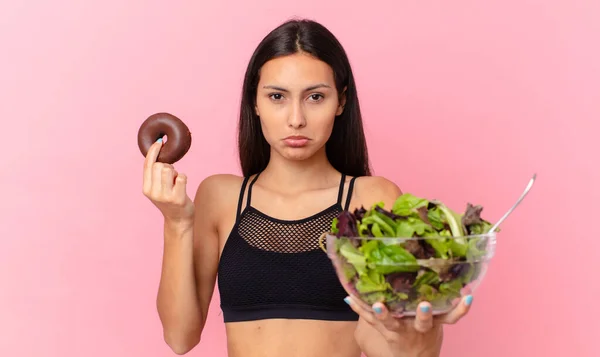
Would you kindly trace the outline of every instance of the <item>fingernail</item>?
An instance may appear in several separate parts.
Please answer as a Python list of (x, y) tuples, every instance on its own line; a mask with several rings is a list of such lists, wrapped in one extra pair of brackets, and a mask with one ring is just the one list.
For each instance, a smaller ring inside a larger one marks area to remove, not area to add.
[(428, 313), (430, 309), (428, 305), (423, 305), (425, 306), (421, 306), (421, 311), (424, 313)]
[(349, 297), (345, 297), (347, 298), (344, 298), (344, 300), (349, 306), (351, 303), (351, 301)]
[(160, 138), (156, 141), (158, 142), (162, 142), (162, 138)]
[(469, 306), (471, 305), (473, 299), (472, 295), (468, 295), (465, 300), (466, 305)]
[(380, 314), (382, 312), (382, 308), (378, 306), (377, 306), (373, 308), (375, 312), (375, 313)]

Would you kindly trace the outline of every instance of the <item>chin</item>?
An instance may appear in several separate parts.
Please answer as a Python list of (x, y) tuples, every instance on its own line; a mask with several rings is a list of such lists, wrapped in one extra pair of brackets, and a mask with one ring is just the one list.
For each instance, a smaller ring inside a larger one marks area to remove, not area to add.
[(288, 160), (297, 161), (301, 161), (309, 159), (317, 153), (315, 149), (309, 146), (295, 148), (284, 146), (279, 150), (278, 149), (278, 154), (282, 157)]
[(308, 159), (315, 154), (313, 151), (302, 148), (301, 149), (297, 148), (291, 149), (287, 148), (280, 154), (286, 159), (296, 161), (300, 161)]

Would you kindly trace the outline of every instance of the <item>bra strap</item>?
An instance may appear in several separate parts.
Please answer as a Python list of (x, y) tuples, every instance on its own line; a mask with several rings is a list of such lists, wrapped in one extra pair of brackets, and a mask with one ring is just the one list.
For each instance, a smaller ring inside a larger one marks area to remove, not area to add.
[(245, 189), (247, 185), (249, 177), (245, 177), (241, 186), (238, 203), (236, 217), (236, 221), (238, 220), (241, 213), (241, 208), (244, 195)]
[(337, 200), (337, 204), (341, 206), (342, 204), (342, 199), (345, 182), (346, 176), (346, 174), (342, 174), (341, 177), (339, 188), (338, 198)]
[(352, 195), (354, 184), (355, 181), (357, 177), (355, 175), (350, 181), (347, 196), (345, 205), (344, 210), (348, 211), (350, 203)]
[(258, 172), (252, 181), (251, 181), (249, 186), (248, 189), (247, 200), (246, 204), (246, 208), (250, 207), (251, 202), (251, 198), (252, 188), (254, 184), (258, 178), (261, 172), (259, 172), (259, 174)]

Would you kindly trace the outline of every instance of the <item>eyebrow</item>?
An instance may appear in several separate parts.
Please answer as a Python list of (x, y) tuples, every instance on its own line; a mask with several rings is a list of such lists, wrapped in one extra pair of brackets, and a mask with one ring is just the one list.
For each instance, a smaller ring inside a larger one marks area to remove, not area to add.
[[(303, 91), (309, 91), (320, 88), (330, 88), (332, 87), (328, 85), (323, 83), (319, 83), (308, 87)], [(266, 85), (262, 87), (265, 89), (270, 89), (277, 90), (285, 92), (288, 92), (288, 90), (284, 88), (278, 86), (270, 85)]]

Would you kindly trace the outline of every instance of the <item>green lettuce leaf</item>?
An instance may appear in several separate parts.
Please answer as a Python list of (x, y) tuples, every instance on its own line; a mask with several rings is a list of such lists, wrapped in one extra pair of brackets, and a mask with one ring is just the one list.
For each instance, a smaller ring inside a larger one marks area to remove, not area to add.
[[(351, 213), (346, 211), (333, 221), (331, 230), (338, 238), (336, 248), (342, 260), (342, 273), (367, 302), (374, 303), (379, 301), (391, 306), (414, 309), (420, 301), (429, 301), (435, 308), (449, 306), (454, 299), (460, 296), (462, 288), (477, 278), (482, 268), (482, 261), (487, 253), (487, 236), (477, 236), (488, 232), (491, 227), (489, 222), (481, 218), (482, 207), (469, 204), (463, 213), (455, 212), (438, 200), (430, 200), (406, 193), (396, 199), (390, 210), (385, 209), (383, 202), (379, 202), (366, 209), (362, 207)], [(357, 239), (348, 235), (391, 239)]]
[(423, 198), (417, 197), (409, 193), (405, 193), (398, 197), (395, 202), (393, 206), (391, 211), (395, 214), (400, 216), (404, 216), (408, 217), (414, 214), (418, 214), (418, 209), (421, 207), (427, 207), (429, 201)]

